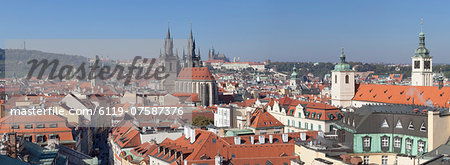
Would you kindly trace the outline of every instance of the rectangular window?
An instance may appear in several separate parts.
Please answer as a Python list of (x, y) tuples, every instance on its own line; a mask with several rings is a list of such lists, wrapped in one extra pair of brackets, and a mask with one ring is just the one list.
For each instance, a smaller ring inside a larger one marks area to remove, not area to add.
[(308, 129), (308, 123), (305, 123), (305, 129)]
[(424, 152), (425, 144), (425, 142), (420, 140), (419, 142), (418, 140), (418, 152), (420, 153)]
[(370, 160), (369, 157), (370, 156), (364, 156), (363, 159), (364, 157), (363, 164), (368, 165)]
[(409, 150), (409, 152), (412, 148), (412, 140), (410, 139), (406, 139), (406, 140), (405, 144), (406, 142), (405, 146), (406, 150)]
[(364, 138), (363, 142), (363, 146), (366, 147), (370, 147), (371, 143), (370, 145), (371, 142), (369, 137), (365, 138)]
[(389, 137), (382, 137), (382, 147), (389, 147)]
[(313, 130), (313, 124), (311, 124), (311, 130)]
[(382, 165), (388, 165), (388, 156), (382, 156)]
[(318, 125), (318, 130), (321, 131), (321, 125)]
[(399, 138), (394, 138), (394, 148), (400, 148), (401, 146), (401, 139)]
[(301, 122), (298, 122), (298, 127), (301, 128)]
[(51, 139), (58, 139), (59, 136), (57, 134), (53, 134), (48, 137)]

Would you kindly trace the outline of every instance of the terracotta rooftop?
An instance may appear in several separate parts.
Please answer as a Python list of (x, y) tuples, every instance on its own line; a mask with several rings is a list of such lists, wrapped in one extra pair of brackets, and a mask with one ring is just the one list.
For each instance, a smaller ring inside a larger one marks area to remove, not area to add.
[(183, 68), (178, 75), (177, 81), (178, 80), (215, 80), (214, 76), (212, 74), (207, 67), (191, 67), (189, 68)]
[(450, 87), (442, 87), (440, 90), (438, 86), (409, 86), (391, 85), (369, 84), (361, 84), (357, 90), (353, 100), (361, 101), (376, 102), (388, 103), (399, 104), (409, 104), (429, 106), (449, 107), (450, 97)]

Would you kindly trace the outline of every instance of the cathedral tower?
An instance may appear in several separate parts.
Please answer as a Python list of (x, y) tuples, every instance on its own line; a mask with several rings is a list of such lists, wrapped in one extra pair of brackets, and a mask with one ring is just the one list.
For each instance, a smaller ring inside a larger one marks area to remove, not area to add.
[(351, 69), (350, 65), (345, 61), (345, 57), (344, 50), (342, 47), (342, 52), (340, 57), (341, 61), (340, 63), (336, 64), (334, 70), (332, 70), (332, 93), (331, 91), (332, 99), (332, 105), (343, 107), (346, 107), (351, 106), (351, 101), (355, 94), (355, 71)]
[(169, 74), (169, 77), (168, 77), (162, 81), (162, 88), (170, 93), (174, 92), (175, 86), (175, 81), (180, 70), (181, 69), (179, 60), (178, 55), (177, 53), (176, 56), (173, 52), (173, 40), (170, 33), (170, 27), (168, 27), (167, 35), (165, 39), (164, 46), (164, 54), (160, 54), (160, 60), (164, 66), (165, 70), (165, 72)]
[(412, 71), (411, 84), (414, 86), (431, 86), (433, 85), (432, 72), (432, 58), (429, 54), (429, 50), (425, 47), (425, 36), (423, 32), (423, 20), (422, 18), (421, 27), (421, 31), (419, 34), (419, 48), (416, 49), (415, 54), (412, 58)]
[(190, 32), (190, 37), (188, 41), (187, 54), (185, 55), (183, 55), (185, 61), (184, 63), (184, 67), (201, 67), (201, 58), (199, 53), (197, 54), (196, 55), (195, 48), (195, 40), (193, 36), (192, 30), (192, 26)]

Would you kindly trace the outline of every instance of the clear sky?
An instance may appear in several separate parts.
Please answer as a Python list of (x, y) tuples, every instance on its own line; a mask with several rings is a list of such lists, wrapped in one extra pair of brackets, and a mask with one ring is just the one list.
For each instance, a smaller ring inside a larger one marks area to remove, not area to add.
[(188, 37), (191, 21), (196, 40), (204, 59), (206, 59), (208, 50), (211, 46), (230, 57), (241, 57), (241, 60), (260, 61), (267, 59), (274, 61), (306, 61), (337, 62), (341, 47), (345, 47), (348, 60), (365, 62), (410, 63), (410, 58), (418, 45), (418, 34), (420, 30), (420, 18), (424, 17), (424, 29), (427, 39), (427, 46), (431, 51), (435, 63), (450, 63), (450, 1), (417, 1), (409, 0), (401, 1), (367, 0), (338, 1), (334, 0), (324, 1), (320, 0), (308, 1), (274, 1), (254, 0), (236, 1), (229, 0), (217, 1), (206, 0), (184, 1), (120, 1), (108, 0), (82, 1), (58, 1), (13, 0), (2, 1), (0, 13), (2, 17), (0, 25), (0, 45), (4, 48), (6, 39), (161, 39), (165, 37), (167, 29), (167, 21), (169, 20), (174, 39), (184, 39)]

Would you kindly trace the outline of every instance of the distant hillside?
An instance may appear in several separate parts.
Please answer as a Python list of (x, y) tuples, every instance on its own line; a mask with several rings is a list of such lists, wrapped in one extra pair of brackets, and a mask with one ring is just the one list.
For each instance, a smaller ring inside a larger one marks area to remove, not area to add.
[[(6, 72), (6, 77), (11, 77), (15, 74), (16, 77), (24, 77), (28, 74), (30, 67), (31, 69), (31, 64), (26, 64), (31, 60), (36, 59), (39, 61), (46, 58), (49, 62), (55, 59), (59, 60), (58, 71), (61, 66), (66, 65), (70, 65), (74, 67), (74, 68), (78, 68), (79, 65), (85, 61), (87, 65), (88, 60), (86, 57), (74, 55), (68, 55), (62, 54), (50, 53), (34, 50), (10, 49), (0, 51), (0, 56), (4, 57), (5, 68)], [(36, 76), (39, 71), (35, 71), (34, 76)], [(50, 70), (50, 68), (46, 70)], [(46, 76), (47, 74), (43, 75)]]
[[(331, 63), (316, 63), (316, 64), (309, 62), (272, 62), (269, 68), (276, 68), (280, 72), (291, 75), (292, 69), (295, 65), (297, 69), (297, 73), (300, 75), (307, 75), (308, 73), (312, 73), (316, 76), (322, 77), (326, 74), (329, 74), (334, 68), (335, 64)], [(356, 71), (362, 72), (369, 71), (374, 71), (376, 76), (377, 75), (400, 74), (404, 74), (405, 77), (411, 77), (411, 66), (398, 66), (400, 67), (384, 64), (375, 64), (355, 62), (351, 62), (349, 63), (352, 67), (358, 65), (358, 67), (356, 67)], [(446, 64), (440, 64), (442, 65), (435, 64), (433, 67), (433, 72), (438, 73), (442, 71), (446, 77), (450, 77), (450, 65)]]

